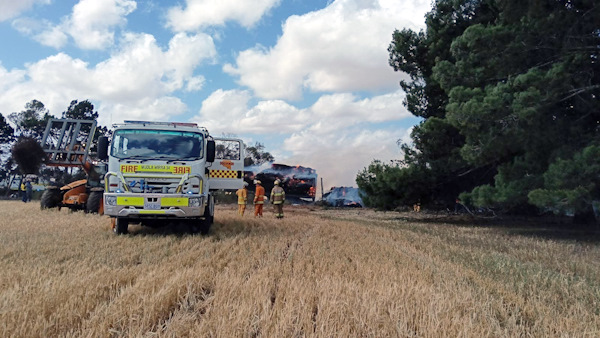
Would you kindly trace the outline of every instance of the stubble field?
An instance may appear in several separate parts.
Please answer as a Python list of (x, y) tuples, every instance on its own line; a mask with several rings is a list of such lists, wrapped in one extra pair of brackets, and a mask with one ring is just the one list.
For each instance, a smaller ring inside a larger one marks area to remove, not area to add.
[(248, 213), (241, 219), (233, 206), (217, 206), (215, 224), (208, 236), (192, 235), (175, 231), (130, 227), (131, 235), (117, 236), (110, 231), (108, 217), (67, 211), (41, 211), (37, 203), (2, 201), (0, 205), (0, 336), (42, 337), (53, 336), (215, 336), (281, 337), (300, 336), (340, 337), (359, 336), (386, 337), (579, 336), (600, 336), (600, 252), (597, 234), (515, 224), (509, 227), (481, 223), (477, 220), (358, 210), (325, 210), (318, 207), (286, 207), (286, 219), (276, 220), (268, 210), (260, 220)]

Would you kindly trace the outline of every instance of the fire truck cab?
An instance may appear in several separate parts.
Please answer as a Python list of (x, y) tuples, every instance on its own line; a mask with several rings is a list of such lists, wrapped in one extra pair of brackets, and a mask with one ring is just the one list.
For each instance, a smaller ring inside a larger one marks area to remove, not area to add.
[(207, 234), (214, 219), (214, 197), (212, 192), (217, 189), (240, 189), (243, 185), (243, 167), (244, 149), (242, 140), (228, 138), (227, 141), (238, 145), (234, 148), (236, 152), (226, 160), (215, 161), (216, 146), (215, 140), (205, 128), (199, 127), (194, 123), (157, 122), (139, 121), (125, 121), (124, 123), (113, 125), (112, 141), (102, 137), (99, 142), (99, 157), (107, 159), (108, 169), (105, 178), (104, 213), (111, 217), (113, 230), (117, 234), (127, 234), (129, 223), (139, 223), (150, 227), (168, 224), (168, 220), (184, 221), (190, 225), (190, 230)]

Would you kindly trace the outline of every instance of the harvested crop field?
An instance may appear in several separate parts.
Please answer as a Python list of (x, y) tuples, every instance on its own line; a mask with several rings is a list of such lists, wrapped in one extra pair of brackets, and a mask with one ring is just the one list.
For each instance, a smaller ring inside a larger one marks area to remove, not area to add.
[(39, 204), (1, 201), (0, 209), (0, 336), (40, 337), (45, 336), (250, 336), (277, 337), (300, 336), (342, 337), (353, 336), (470, 336), (600, 336), (600, 237), (592, 232), (563, 230), (549, 226), (481, 224), (481, 220), (379, 212), (359, 209), (327, 210), (316, 207), (286, 207), (286, 219), (276, 220), (268, 211), (263, 219), (237, 216), (234, 206), (217, 206), (215, 224), (208, 236), (130, 226), (131, 235), (117, 236), (110, 231), (108, 217), (67, 211), (39, 211)]

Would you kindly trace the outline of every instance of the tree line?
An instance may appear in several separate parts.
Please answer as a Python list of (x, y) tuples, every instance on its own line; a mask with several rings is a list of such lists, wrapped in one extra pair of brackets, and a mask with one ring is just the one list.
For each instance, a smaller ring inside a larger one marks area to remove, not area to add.
[[(0, 181), (12, 176), (22, 174), (37, 174), (46, 180), (52, 178), (59, 183), (68, 183), (74, 180), (85, 178), (84, 172), (73, 172), (64, 168), (40, 167), (44, 154), (34, 154), (40, 149), (39, 144), (42, 138), (47, 124), (50, 119), (54, 118), (42, 102), (35, 99), (25, 104), (25, 109), (20, 112), (13, 112), (5, 118), (0, 112), (0, 162)], [(99, 113), (94, 110), (94, 105), (88, 100), (80, 101), (74, 99), (62, 114), (62, 118), (98, 121)], [(244, 162), (245, 166), (259, 166), (265, 163), (274, 161), (274, 157), (265, 148), (264, 143), (256, 142), (252, 145), (246, 147)], [(92, 143), (91, 149), (92, 155), (96, 151), (97, 141), (100, 135), (110, 135), (109, 128), (98, 125)], [(18, 161), (19, 156), (34, 157), (38, 160), (26, 160)], [(217, 149), (217, 151), (228, 151), (225, 149)], [(31, 165), (22, 165), (26, 163)], [(21, 163), (20, 167), (17, 163)]]
[(411, 132), (412, 143), (400, 145), (405, 158), (393, 163), (373, 162), (358, 174), (356, 180), (367, 205), (389, 210), (418, 202), (431, 207), (449, 207), (458, 198), (465, 204), (490, 208), (507, 213), (534, 214), (542, 212), (573, 213), (579, 221), (591, 221), (594, 216), (593, 208), (600, 198), (600, 3), (590, 0), (502, 1), (498, 0), (436, 0), (426, 18), (426, 29), (418, 32), (408, 29), (394, 31), (388, 50), (390, 67), (409, 76), (399, 84), (406, 93), (404, 105), (414, 115), (423, 119)]
[[(25, 109), (20, 112), (14, 112), (5, 117), (0, 112), (0, 141), (2, 145), (0, 149), (0, 180), (16, 175), (37, 174), (46, 179), (54, 178), (57, 182), (66, 183), (84, 176), (83, 172), (75, 172), (62, 168), (43, 168), (39, 171), (43, 154), (29, 154), (41, 149), (39, 145), (43, 136), (48, 121), (53, 117), (43, 103), (37, 100), (33, 100), (25, 104)], [(97, 120), (99, 116), (98, 112), (94, 110), (94, 105), (88, 100), (81, 101), (73, 100), (62, 114), (62, 118), (89, 120)], [(93, 144), (96, 144), (98, 137), (108, 133), (108, 127), (98, 126), (94, 135)], [(19, 161), (19, 156), (31, 156), (36, 157), (37, 161), (35, 159), (30, 161), (25, 160)], [(27, 163), (32, 165), (22, 165)], [(17, 165), (20, 161), (21, 166)]]

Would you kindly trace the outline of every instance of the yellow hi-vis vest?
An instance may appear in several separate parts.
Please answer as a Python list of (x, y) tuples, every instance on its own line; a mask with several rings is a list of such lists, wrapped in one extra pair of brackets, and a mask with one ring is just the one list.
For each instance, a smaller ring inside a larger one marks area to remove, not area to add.
[(238, 197), (238, 204), (246, 204), (247, 202), (247, 189), (243, 188), (242, 189), (238, 189), (236, 192), (236, 194)]
[(285, 192), (282, 187), (277, 186), (273, 188), (271, 192), (271, 200), (272, 204), (282, 204), (285, 200)]

